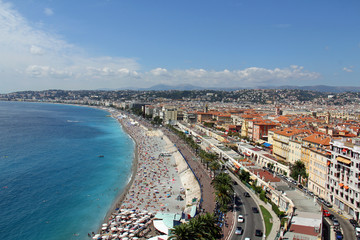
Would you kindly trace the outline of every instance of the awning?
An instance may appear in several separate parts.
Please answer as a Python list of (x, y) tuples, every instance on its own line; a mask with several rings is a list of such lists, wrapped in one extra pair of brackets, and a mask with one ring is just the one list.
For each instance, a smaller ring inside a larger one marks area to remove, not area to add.
[(347, 152), (347, 149), (344, 149), (341, 151), (346, 152)]
[(338, 156), (336, 159), (340, 162), (344, 163), (345, 164), (350, 164), (351, 162), (352, 161), (348, 159), (341, 156)]
[(349, 188), (349, 186), (344, 185), (344, 189), (348, 190)]
[(265, 146), (266, 147), (270, 147), (272, 144), (266, 142), (262, 144)]
[(327, 161), (327, 162), (328, 167), (331, 163), (330, 161)]
[(339, 186), (342, 187), (345, 185), (342, 183), (340, 183)]
[(169, 228), (164, 224), (163, 220), (154, 220), (153, 223), (154, 227), (160, 232), (167, 234), (169, 233)]
[(192, 218), (195, 217), (197, 209), (196, 206), (192, 206), (191, 208), (190, 215)]

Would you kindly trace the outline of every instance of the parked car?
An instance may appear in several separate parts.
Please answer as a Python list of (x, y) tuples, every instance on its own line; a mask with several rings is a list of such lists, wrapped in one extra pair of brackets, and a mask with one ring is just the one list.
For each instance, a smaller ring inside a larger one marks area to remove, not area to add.
[(259, 213), (259, 211), (257, 207), (252, 207), (253, 214), (254, 213)]
[(243, 223), (244, 222), (244, 218), (243, 215), (239, 215), (238, 218), (238, 220), (236, 220), (240, 223)]
[(337, 231), (335, 232), (336, 236), (336, 240), (343, 240), (343, 235), (341, 231)]
[(323, 216), (325, 217), (329, 217), (330, 215), (329, 211), (327, 210), (323, 210)]
[(243, 234), (243, 230), (242, 227), (237, 227), (235, 231), (235, 234), (238, 235), (242, 235)]
[(340, 226), (340, 225), (337, 219), (335, 218), (333, 221), (333, 225), (336, 226)]
[(258, 228), (255, 232), (255, 236), (263, 236), (263, 232), (260, 230)]
[(328, 207), (331, 208), (332, 208), (332, 204), (330, 202), (326, 201), (324, 201), (323, 204)]
[(350, 224), (351, 224), (355, 227), (359, 226), (358, 225), (357, 221), (353, 219), (351, 219), (349, 220)]
[(360, 237), (360, 227), (356, 227), (355, 230), (357, 238), (358, 237)]

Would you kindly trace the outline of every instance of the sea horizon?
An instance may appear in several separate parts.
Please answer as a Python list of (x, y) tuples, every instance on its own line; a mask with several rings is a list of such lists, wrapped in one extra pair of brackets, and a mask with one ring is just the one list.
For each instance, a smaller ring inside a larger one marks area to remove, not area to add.
[(0, 232), (4, 239), (88, 239), (88, 233), (96, 232), (107, 213), (130, 180), (134, 153), (134, 142), (122, 128), (120, 124), (116, 119), (108, 117), (109, 113), (104, 110), (90, 107), (48, 103), (0, 102), (0, 133), (0, 198)]

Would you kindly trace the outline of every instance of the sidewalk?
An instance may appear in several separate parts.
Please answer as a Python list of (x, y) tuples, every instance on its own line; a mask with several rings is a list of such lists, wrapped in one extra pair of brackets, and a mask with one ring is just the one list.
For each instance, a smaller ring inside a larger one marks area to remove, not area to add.
[[(256, 203), (257, 205), (261, 205), (263, 206), (268, 210), (272, 217), (272, 223), (273, 223), (270, 234), (265, 238), (268, 240), (274, 240), (276, 237), (280, 228), (280, 224), (281, 224), (280, 220), (277, 216), (273, 211), (271, 206), (259, 199), (259, 197), (252, 191), (239, 180), (234, 174), (230, 172), (229, 174), (239, 185), (245, 189), (249, 189), (251, 191), (248, 191), (250, 194), (252, 198)], [(263, 219), (263, 226), (264, 232), (266, 231), (265, 228), (265, 224)], [(263, 218), (263, 216), (261, 213), (261, 217)]]

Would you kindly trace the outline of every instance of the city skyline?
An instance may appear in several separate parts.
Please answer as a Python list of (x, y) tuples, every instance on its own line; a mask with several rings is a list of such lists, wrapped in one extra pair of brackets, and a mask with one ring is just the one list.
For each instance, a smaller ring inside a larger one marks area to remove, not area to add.
[(1, 93), (24, 90), (65, 89), (87, 89), (139, 87), (150, 87), (157, 84), (177, 85), (182, 84), (189, 84), (206, 87), (252, 87), (268, 85), (308, 85), (359, 86), (359, 74), (360, 32), (357, 31), (360, 21), (359, 11), (360, 3), (356, 1), (291, 1), (183, 1), (179, 2), (159, 1), (124, 1), (98, 0), (70, 2), (66, 1), (0, 0), (0, 26), (2, 33), (0, 37), (0, 51), (2, 55), (0, 67)]

